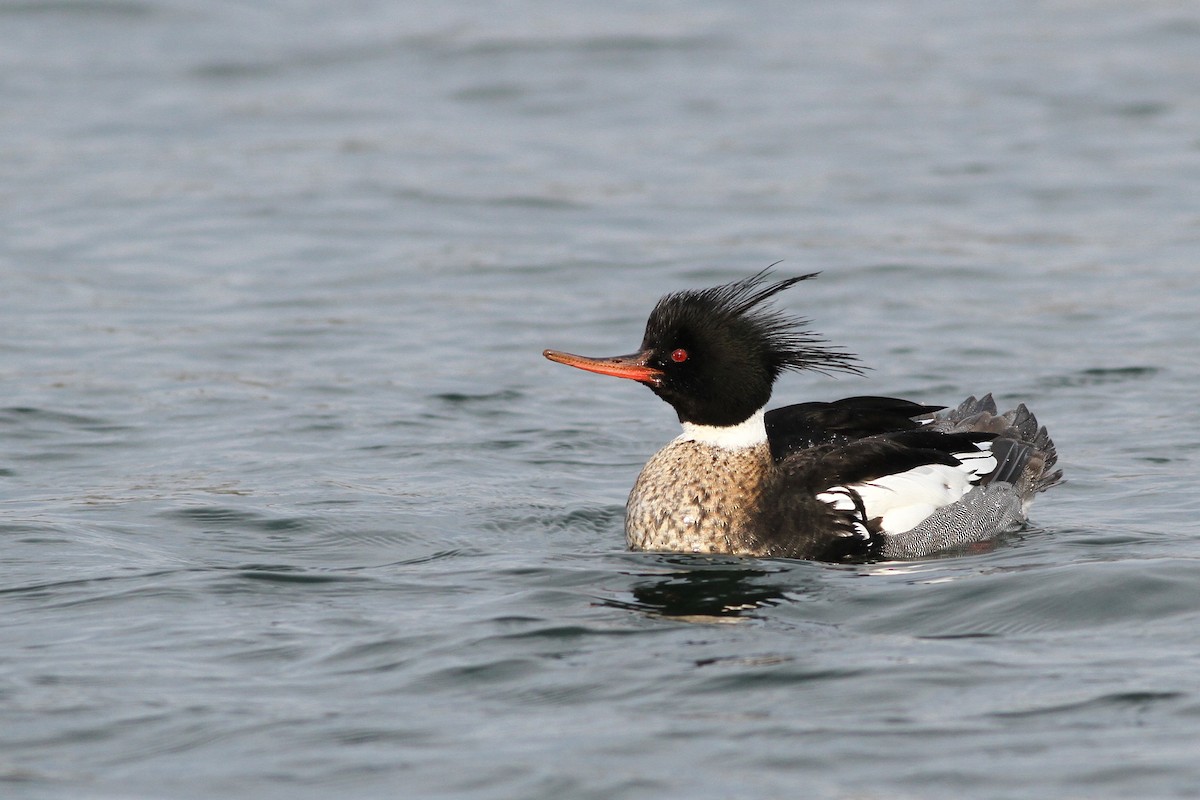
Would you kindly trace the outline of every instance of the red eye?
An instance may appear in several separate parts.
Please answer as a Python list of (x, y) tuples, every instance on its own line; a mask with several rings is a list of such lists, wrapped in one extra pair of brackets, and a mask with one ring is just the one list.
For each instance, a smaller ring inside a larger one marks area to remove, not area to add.
[(680, 348), (675, 350), (671, 353), (671, 357), (674, 362), (679, 363), (685, 362), (689, 358), (688, 352), (684, 349)]

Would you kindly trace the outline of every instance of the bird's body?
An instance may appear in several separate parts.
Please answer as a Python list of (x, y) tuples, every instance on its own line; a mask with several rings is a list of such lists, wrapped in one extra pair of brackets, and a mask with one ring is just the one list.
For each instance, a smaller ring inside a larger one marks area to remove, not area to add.
[(677, 410), (684, 432), (656, 453), (643, 468), (628, 498), (625, 531), (631, 549), (840, 560), (916, 557), (991, 538), (1022, 525), (1032, 496), (1057, 482), (1054, 444), (1024, 406), (1000, 415), (990, 397), (970, 398), (951, 411), (890, 398), (854, 397), (830, 403), (806, 403), (764, 411), (774, 380), (783, 369), (856, 370), (851, 355), (830, 348), (802, 329), (802, 323), (761, 305), (775, 294), (810, 275), (766, 285), (767, 273), (719, 287), (664, 296), (651, 314), (641, 350), (629, 356), (595, 359), (546, 350), (550, 360), (645, 383)]

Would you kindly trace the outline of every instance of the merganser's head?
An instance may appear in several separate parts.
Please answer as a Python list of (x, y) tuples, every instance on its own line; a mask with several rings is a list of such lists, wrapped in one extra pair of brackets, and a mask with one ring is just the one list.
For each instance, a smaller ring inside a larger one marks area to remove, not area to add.
[(747, 420), (768, 403), (774, 381), (784, 370), (857, 371), (855, 356), (828, 346), (823, 339), (806, 329), (807, 321), (781, 312), (765, 302), (778, 293), (803, 280), (815, 277), (816, 273), (771, 282), (769, 269), (753, 276), (716, 287), (669, 294), (661, 298), (649, 316), (640, 351), (629, 355), (595, 359), (551, 350), (544, 351), (545, 358), (585, 370), (640, 381), (675, 408), (681, 422), (720, 427), (734, 425)]

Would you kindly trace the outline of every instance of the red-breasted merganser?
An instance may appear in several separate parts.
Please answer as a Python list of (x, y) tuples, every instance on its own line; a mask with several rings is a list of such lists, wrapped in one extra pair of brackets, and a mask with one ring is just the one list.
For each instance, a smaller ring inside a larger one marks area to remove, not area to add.
[(684, 432), (656, 453), (643, 468), (628, 498), (625, 529), (630, 549), (844, 561), (913, 558), (987, 539), (1023, 526), (1031, 499), (1060, 480), (1053, 442), (1024, 405), (1000, 415), (991, 397), (969, 398), (953, 410), (885, 397), (853, 397), (831, 402), (810, 402), (764, 411), (775, 381), (784, 370), (859, 371), (855, 356), (832, 347), (805, 328), (807, 321), (786, 315), (766, 301), (816, 273), (775, 281), (766, 269), (752, 277), (711, 288), (664, 295), (650, 314), (640, 350), (630, 355), (595, 359), (546, 349), (544, 356), (554, 362), (642, 383), (675, 408)]

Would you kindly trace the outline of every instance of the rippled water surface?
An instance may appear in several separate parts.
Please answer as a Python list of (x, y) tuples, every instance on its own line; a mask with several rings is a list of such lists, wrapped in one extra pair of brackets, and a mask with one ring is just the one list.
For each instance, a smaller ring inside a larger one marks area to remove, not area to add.
[[(477, 798), (732, 798), (1188, 797), (1200, 794), (1200, 553), (1197, 494), (1200, 272), (1200, 9), (1178, 2), (535, 3), (99, 1), (0, 3), (0, 626), (0, 796), (16, 798), (446, 797)], [(1056, 437), (1068, 481), (1038, 501), (1032, 527), (991, 549), (948, 558), (859, 566), (625, 553), (623, 499), (642, 461), (677, 430), (671, 410), (640, 387), (555, 366), (539, 356), (544, 346), (600, 355), (629, 352), (660, 293), (739, 278), (779, 260), (778, 273), (824, 272), (788, 294), (785, 305), (874, 368), (865, 377), (788, 376), (776, 402), (878, 393), (943, 404), (991, 390), (1004, 405), (1025, 400)]]

